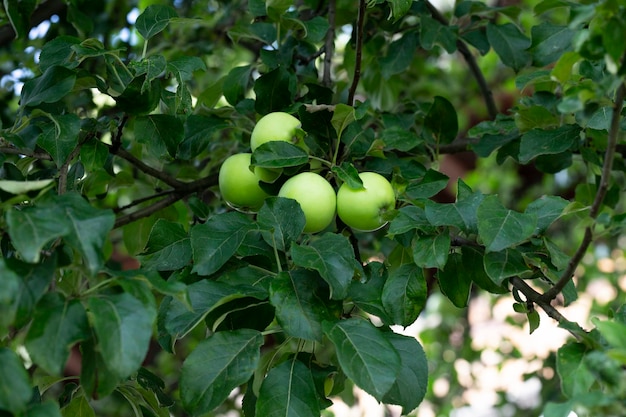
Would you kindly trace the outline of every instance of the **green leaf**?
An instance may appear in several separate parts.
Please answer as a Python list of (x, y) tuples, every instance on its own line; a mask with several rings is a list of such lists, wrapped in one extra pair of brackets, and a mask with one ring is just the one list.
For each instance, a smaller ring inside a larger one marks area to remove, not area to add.
[(340, 165), (334, 165), (331, 170), (338, 178), (341, 182), (347, 183), (350, 188), (355, 190), (364, 189), (362, 181), (357, 170), (352, 163), (345, 161)]
[(420, 207), (412, 205), (408, 205), (400, 208), (397, 212), (397, 215), (391, 221), (389, 227), (388, 232), (389, 236), (400, 235), (415, 229), (420, 230), (428, 230), (432, 229), (431, 224), (427, 218), (424, 209)]
[(458, 186), (459, 191), (456, 203), (437, 203), (431, 200), (427, 200), (424, 209), (426, 217), (433, 226), (451, 226), (456, 227), (467, 234), (475, 233), (478, 231), (477, 222), (477, 210), (484, 198), (483, 194), (479, 192), (472, 193), (470, 189), (466, 195), (461, 195), (460, 192), (464, 186), (467, 187), (460, 179)]
[(526, 208), (525, 213), (534, 215), (537, 219), (537, 225), (534, 234), (537, 235), (542, 234), (547, 230), (550, 225), (562, 215), (565, 208), (569, 205), (569, 201), (557, 196), (544, 196), (529, 204)]
[(93, 140), (85, 143), (80, 147), (80, 160), (87, 171), (92, 171), (100, 169), (105, 166), (109, 155), (109, 148), (103, 143), (97, 140)]
[(178, 158), (187, 160), (193, 158), (209, 149), (214, 135), (219, 132), (222, 132), (230, 126), (224, 119), (212, 115), (208, 116), (193, 114), (186, 118), (184, 126), (184, 138), (178, 147)]
[(16, 317), (17, 307), (16, 301), (18, 300), (20, 292), (21, 280), (20, 276), (6, 265), (4, 259), (0, 258), (0, 275), (3, 279), (0, 279), (0, 336), (5, 337), (9, 329), (9, 327), (13, 325)]
[(427, 297), (427, 290), (425, 277), (422, 269), (413, 264), (405, 264), (391, 270), (387, 279), (384, 283), (381, 297), (384, 308), (394, 324), (406, 327), (413, 323), (417, 318), (425, 306)]
[(435, 96), (433, 103), (429, 109), (424, 120), (424, 126), (434, 137), (436, 144), (450, 144), (456, 137), (459, 130), (457, 113), (453, 105), (446, 98), (439, 96)]
[(201, 415), (209, 412), (224, 402), (232, 390), (248, 381), (255, 371), (260, 358), (260, 348), (263, 343), (263, 337), (260, 332), (249, 329), (242, 329), (238, 330), (218, 332), (201, 341), (183, 362), (180, 381), (182, 402), (185, 409), (195, 415)]
[(382, 401), (387, 404), (394, 404), (402, 406), (402, 415), (407, 415), (421, 403), (425, 396), (428, 385), (428, 364), (426, 356), (422, 347), (415, 337), (405, 336), (390, 332), (384, 333), (384, 335), (391, 343), (400, 356), (401, 366), (395, 382), (384, 397)]
[[(12, 302), (7, 307), (11, 308), (11, 312), (3, 311), (0, 306), (0, 315), (4, 313), (7, 318), (13, 318), (13, 312), (15, 315), (15, 320), (13, 324), (17, 329), (29, 323), (32, 319), (36, 304), (46, 292), (55, 275), (57, 261), (57, 257), (53, 255), (36, 264), (31, 264), (12, 258), (6, 260), (7, 271), (4, 271), (7, 275), (14, 274), (20, 279), (20, 284), (17, 293), (13, 294), (9, 288), (5, 288)], [(9, 277), (7, 283), (10, 287), (13, 278)], [(0, 329), (2, 329), (2, 321), (0, 318)]]
[(405, 71), (410, 65), (413, 60), (416, 49), (418, 45), (419, 37), (418, 33), (415, 31), (408, 31), (400, 38), (390, 43), (386, 55), (379, 60), (383, 77), (387, 80), (393, 75)]
[(43, 180), (24, 181), (8, 180), (0, 180), (0, 190), (4, 191), (11, 194), (18, 195), (29, 193), (29, 192), (41, 190), (53, 183), (54, 180), (50, 179)]
[(128, 293), (115, 294), (90, 297), (88, 301), (89, 316), (92, 327), (97, 339), (97, 346), (107, 367), (111, 371), (121, 380), (136, 372), (141, 365), (147, 352), (152, 334), (152, 329), (156, 316), (156, 312)]
[(147, 89), (149, 89), (152, 81), (156, 79), (166, 71), (168, 63), (164, 56), (160, 55), (154, 55), (144, 58), (139, 61), (133, 61), (129, 63), (129, 67), (134, 70), (135, 77), (145, 75), (144, 81), (140, 92), (145, 93)]
[(405, 15), (410, 9), (413, 2), (412, 0), (388, 0), (391, 5), (393, 21), (397, 21)]
[(530, 48), (533, 59), (533, 65), (539, 67), (543, 67), (556, 61), (565, 53), (573, 49), (572, 39), (577, 32), (568, 26), (555, 25), (548, 22), (543, 22), (531, 28), (532, 44)]
[(257, 78), (254, 85), (254, 91), (256, 96), (255, 107), (256, 112), (263, 115), (271, 112), (284, 110), (293, 103), (297, 88), (297, 80), (295, 74), (290, 72), (282, 66), (281, 66)]
[(178, 16), (174, 8), (170, 6), (154, 4), (147, 7), (137, 18), (135, 24), (136, 29), (144, 39), (148, 40), (165, 29), (169, 24), (172, 19)]
[(56, 376), (61, 376), (69, 355), (71, 347), (76, 343), (89, 337), (87, 317), (84, 308), (78, 300), (66, 300), (58, 293), (48, 293), (37, 306), (32, 323), (26, 336), (25, 343), (26, 348), (32, 360), (47, 372)]
[(412, 248), (414, 261), (418, 266), (428, 268), (434, 268), (443, 269), (448, 260), (448, 256), (450, 251), (451, 243), (450, 235), (447, 228), (435, 235), (426, 235), (422, 236), (418, 235), (412, 243)]
[(467, 275), (467, 279), (470, 280), (484, 290), (494, 294), (504, 294), (509, 293), (509, 289), (506, 286), (498, 285), (494, 281), (500, 281), (500, 274), (499, 272), (495, 274), (496, 279), (494, 280), (488, 275), (485, 269), (485, 264), (484, 260), (485, 256), (484, 249), (470, 246), (464, 246), (462, 249), (462, 258), (463, 272)]
[(61, 409), (61, 415), (64, 417), (96, 417), (95, 411), (91, 406), (85, 395), (79, 395), (73, 397), (69, 404)]
[(348, 297), (360, 308), (364, 311), (373, 315), (379, 318), (386, 324), (391, 324), (393, 320), (389, 316), (385, 310), (382, 300), (382, 294), (385, 283), (388, 277), (387, 271), (383, 264), (379, 262), (370, 262), (364, 266), (364, 270), (366, 278), (365, 280), (353, 280), (349, 288)]
[(350, 106), (340, 103), (335, 106), (331, 123), (337, 134), (337, 138), (341, 138), (342, 134), (347, 127), (349, 125), (356, 120), (356, 115), (354, 107)]
[(458, 27), (445, 25), (434, 19), (428, 14), (421, 14), (420, 25), (420, 42), (422, 47), (426, 50), (431, 50), (435, 44), (440, 44), (447, 52), (451, 54), (455, 52), (457, 48), (456, 44), (458, 35)]
[(587, 352), (587, 348), (581, 343), (570, 342), (558, 349), (557, 355), (556, 368), (561, 381), (561, 388), (564, 394), (569, 398), (575, 398), (579, 395), (589, 392), (589, 388), (595, 383), (596, 379), (595, 375), (588, 369), (585, 363), (584, 358)]
[(331, 296), (332, 299), (342, 299), (346, 297), (348, 288), (352, 280), (355, 275), (363, 276), (363, 270), (360, 264), (355, 257), (354, 251), (349, 241), (345, 236), (333, 233), (326, 233), (321, 236), (312, 240), (306, 245), (292, 245), (291, 253), (294, 264), (299, 266), (317, 271), (330, 286)]
[(174, 74), (177, 80), (181, 84), (185, 82), (190, 81), (193, 77), (194, 72), (199, 71), (206, 71), (207, 67), (203, 60), (200, 57), (184, 56), (169, 61), (167, 64), (167, 69), (170, 73)]
[(92, 206), (80, 195), (76, 193), (68, 193), (54, 198), (53, 204), (64, 210), (62, 216), (58, 220), (68, 225), (69, 229), (69, 233), (64, 236), (65, 241), (77, 250), (83, 255), (88, 269), (92, 275), (97, 273), (104, 263), (103, 247), (114, 224), (115, 220), (115, 216), (111, 210), (98, 209)]
[(192, 257), (192, 253), (190, 239), (188, 234), (184, 229), (183, 225), (163, 219), (158, 219), (152, 228), (146, 247), (138, 259), (147, 270), (168, 271), (181, 269), (190, 263)]
[(598, 319), (594, 319), (593, 322), (598, 330), (602, 336), (608, 343), (612, 348), (623, 350), (626, 350), (626, 324), (620, 322), (614, 321), (603, 321)]
[(309, 159), (306, 151), (300, 147), (285, 141), (270, 141), (262, 144), (256, 148), (252, 154), (251, 161), (251, 165), (267, 168), (282, 168), (302, 165), (308, 163)]
[(4, 347), (0, 347), (0, 410), (5, 410), (14, 414), (18, 414), (25, 410), (32, 396), (32, 390), (28, 374), (20, 358), (11, 350)]
[(338, 360), (342, 370), (354, 383), (379, 401), (383, 400), (384, 396), (390, 391), (397, 379), (401, 364), (400, 356), (391, 343), (380, 330), (375, 327), (368, 321), (361, 319), (351, 318), (326, 325), (324, 330), (326, 335), (335, 347)]
[(56, 37), (43, 45), (39, 58), (40, 63), (39, 64), (41, 70), (45, 72), (49, 68), (56, 65), (74, 69), (79, 63), (74, 57), (73, 47), (81, 42), (79, 38), (65, 35)]
[(576, 125), (564, 125), (558, 128), (546, 130), (540, 129), (533, 129), (522, 135), (520, 145), (519, 157), (520, 163), (525, 164), (540, 155), (558, 154), (570, 150), (577, 144), (580, 139), (580, 127)]
[(295, 357), (271, 369), (263, 381), (261, 385), (256, 405), (256, 416), (280, 416), (317, 417), (321, 416), (320, 402), (311, 370)]
[(423, 139), (410, 130), (408, 130), (402, 126), (392, 126), (383, 130), (380, 135), (380, 139), (384, 142), (386, 150), (396, 150), (404, 152), (407, 152), (415, 148), (423, 142)]
[(158, 79), (148, 80), (148, 74), (144, 74), (136, 77), (131, 80), (127, 80), (127, 84), (118, 86), (118, 90), (122, 93), (114, 97), (117, 107), (130, 115), (146, 115), (150, 113), (156, 108), (160, 101), (162, 92), (165, 93)]
[(511, 23), (507, 23), (500, 25), (489, 23), (486, 30), (487, 36), (489, 42), (504, 64), (512, 68), (517, 72), (530, 63), (531, 55), (527, 50), (531, 45), (531, 40), (524, 35), (517, 26)]
[[(43, 248), (49, 243), (58, 238), (64, 236), (70, 232), (70, 225), (64, 221), (64, 214), (61, 208), (53, 204), (47, 204), (39, 206), (31, 206), (20, 209), (13, 207), (6, 212), (6, 220), (8, 227), (8, 233), (11, 238), (13, 245), (24, 260), (31, 263), (35, 263), (39, 262)], [(62, 221), (50, 221), (51, 217)]]
[(266, 199), (264, 204), (258, 212), (257, 221), (258, 226), (262, 233), (263, 237), (268, 244), (278, 250), (282, 251), (286, 251), (295, 240), (300, 236), (304, 229), (306, 220), (298, 202), (292, 199), (276, 197), (271, 197)]
[(493, 195), (485, 198), (478, 208), (477, 216), (478, 220), (478, 230), (488, 252), (492, 251), (496, 252), (506, 248), (514, 246), (526, 240), (532, 236), (537, 226), (537, 218), (535, 214), (527, 213), (519, 213), (505, 208), (499, 200), (497, 196)]
[(409, 184), (405, 191), (408, 198), (413, 199), (424, 199), (432, 197), (444, 189), (447, 185), (449, 181), (449, 177), (442, 173), (430, 168), (419, 182), (413, 182)]
[(228, 103), (235, 106), (246, 97), (246, 94), (249, 89), (251, 80), (252, 66), (247, 64), (246, 66), (236, 67), (232, 68), (226, 76), (223, 85), (223, 94)]
[(47, 117), (53, 122), (42, 126), (42, 135), (37, 139), (37, 144), (47, 151), (55, 162), (58, 168), (66, 163), (67, 159), (74, 150), (78, 144), (81, 120), (76, 114), (56, 115), (52, 115), (48, 114)]
[[(163, 114), (153, 114), (155, 115), (141, 116), (135, 120), (135, 137), (138, 142), (146, 145), (150, 149), (161, 149), (164, 144), (170, 156), (175, 157), (180, 143), (182, 142), (184, 133), (184, 126), (181, 120), (175, 116)], [(161, 156), (158, 153), (154, 156)]]
[(31, 26), (30, 18), (35, 9), (38, 4), (34, 1), (12, 0), (4, 0), (4, 9), (9, 21), (15, 32), (15, 38), (21, 38), (23, 39), (27, 37)]
[(545, 407), (544, 407), (542, 415), (545, 417), (567, 417), (571, 416), (571, 412), (574, 406), (573, 401), (569, 401), (563, 403), (547, 402)]
[(472, 281), (471, 276), (466, 269), (467, 268), (463, 261), (463, 257), (460, 252), (451, 254), (445, 267), (438, 272), (438, 283), (443, 294), (458, 308), (465, 308), (468, 304)]
[(191, 242), (194, 264), (192, 271), (204, 276), (213, 274), (220, 268), (234, 255), (244, 239), (247, 233), (256, 228), (255, 224), (244, 214), (236, 212), (228, 212), (213, 216), (205, 223), (194, 226), (191, 230)]
[(244, 295), (240, 289), (227, 284), (227, 283), (208, 280), (201, 280), (192, 284), (188, 285), (187, 290), (189, 295), (190, 309), (187, 303), (177, 299), (167, 298), (160, 304), (158, 322), (159, 332), (165, 332), (175, 340), (183, 337), (207, 316), (211, 311), (229, 301), (244, 297)]
[(489, 252), (485, 254), (483, 260), (484, 268), (487, 274), (496, 285), (501, 286), (505, 279), (522, 274), (528, 271), (529, 269), (521, 253), (515, 249), (507, 249), (497, 252)]
[(322, 337), (322, 321), (332, 319), (319, 292), (319, 277), (316, 272), (298, 269), (288, 272), (282, 272), (272, 280), (270, 288), (270, 301), (276, 310), (276, 319), (288, 336), (303, 339), (321, 341)]
[(20, 97), (20, 104), (23, 106), (36, 106), (42, 103), (53, 103), (60, 100), (73, 90), (76, 80), (76, 72), (62, 66), (50, 66), (41, 76), (25, 82)]

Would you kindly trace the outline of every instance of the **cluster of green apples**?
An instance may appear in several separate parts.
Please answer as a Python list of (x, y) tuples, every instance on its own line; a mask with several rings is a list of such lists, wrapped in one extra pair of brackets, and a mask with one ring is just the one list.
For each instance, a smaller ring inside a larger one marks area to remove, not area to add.
[[(296, 200), (304, 213), (306, 223), (304, 233), (317, 233), (329, 227), (337, 215), (347, 226), (360, 231), (373, 231), (385, 226), (384, 212), (395, 209), (396, 199), (394, 189), (386, 177), (374, 172), (361, 172), (359, 176), (363, 184), (362, 188), (352, 188), (346, 183), (341, 184), (337, 192), (326, 178), (315, 172), (305, 171), (296, 174), (286, 179), (278, 191), (277, 196)], [(270, 194), (259, 184), (262, 182), (271, 183), (277, 180), (283, 174), (282, 169), (271, 169), (251, 166), (252, 153), (239, 153), (229, 156), (221, 165), (219, 173), (219, 189), (222, 197), (229, 206), (244, 212), (257, 212)], [(302, 142), (301, 123), (296, 117), (284, 112), (273, 112), (262, 117), (255, 126), (251, 135), (251, 152), (268, 141), (285, 141), (305, 147)]]

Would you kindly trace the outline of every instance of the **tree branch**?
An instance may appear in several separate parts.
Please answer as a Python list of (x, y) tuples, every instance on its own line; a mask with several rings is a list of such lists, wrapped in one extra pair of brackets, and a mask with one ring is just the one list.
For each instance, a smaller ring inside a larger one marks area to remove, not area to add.
[(330, 0), (329, 3), (328, 16), (329, 28), (326, 36), (324, 50), (324, 63), (322, 84), (326, 87), (332, 87), (332, 77), (331, 73), (332, 65), (332, 59), (334, 52), (335, 24), (336, 0)]
[[(499, 112), (496, 104), (493, 98), (493, 95), (481, 70), (477, 63), (475, 58), (466, 44), (462, 40), (458, 39), (456, 43), (458, 50), (464, 58), (468, 65), (470, 71), (476, 80), (486, 105), (489, 117), (494, 120)], [(449, 26), (449, 22), (429, 0), (425, 0), (425, 3), (433, 18), (446, 26)]]
[(347, 104), (351, 106), (353, 105), (357, 87), (360, 80), (362, 59), (363, 37), (366, 8), (366, 0), (360, 0), (359, 5), (355, 41), (356, 39), (356, 53), (355, 66), (353, 78), (349, 91)]
[(174, 188), (180, 187), (186, 183), (184, 183), (170, 176), (164, 172), (147, 165), (132, 154), (123, 148), (116, 148), (112, 145), (107, 145), (111, 153), (124, 159), (143, 172), (157, 179)]
[[(596, 219), (600, 211), (601, 206), (608, 190), (611, 173), (615, 156), (620, 129), (621, 112), (623, 108), (626, 94), (626, 86), (623, 82), (617, 90), (615, 100), (608, 137), (608, 142), (599, 187), (591, 207), (589, 216), (592, 220)], [(583, 239), (580, 245), (575, 253), (569, 261), (567, 267), (556, 284), (545, 293), (542, 298), (549, 301), (555, 298), (564, 288), (572, 278), (576, 268), (579, 264), (593, 240), (593, 234), (594, 224), (586, 227)]]

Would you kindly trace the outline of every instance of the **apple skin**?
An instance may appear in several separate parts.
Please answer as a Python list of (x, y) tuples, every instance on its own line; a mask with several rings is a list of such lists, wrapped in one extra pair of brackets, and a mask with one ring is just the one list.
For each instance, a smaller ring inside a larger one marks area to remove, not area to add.
[(374, 231), (382, 227), (387, 223), (382, 217), (383, 212), (395, 209), (396, 199), (394, 189), (388, 180), (380, 174), (372, 172), (364, 172), (359, 174), (363, 183), (364, 189), (354, 189), (350, 187), (346, 183), (342, 184), (337, 193), (337, 213), (340, 219), (349, 227), (360, 231)]
[(271, 141), (286, 141), (298, 145), (302, 142), (298, 135), (298, 131), (301, 127), (301, 123), (296, 117), (284, 112), (273, 112), (267, 114), (259, 119), (251, 133), (250, 144), (252, 152), (262, 144)]
[(294, 199), (299, 203), (305, 215), (306, 223), (304, 230), (305, 233), (316, 233), (323, 230), (331, 224), (334, 218), (336, 209), (336, 195), (334, 189), (326, 179), (317, 173), (307, 172), (302, 172), (292, 177), (285, 182), (279, 191), (278, 196), (281, 197)]
[(269, 196), (259, 185), (259, 179), (250, 168), (252, 153), (239, 153), (230, 156), (223, 162), (220, 168), (218, 178), (219, 189), (222, 197), (231, 207), (243, 212), (257, 212), (263, 204), (264, 200)]

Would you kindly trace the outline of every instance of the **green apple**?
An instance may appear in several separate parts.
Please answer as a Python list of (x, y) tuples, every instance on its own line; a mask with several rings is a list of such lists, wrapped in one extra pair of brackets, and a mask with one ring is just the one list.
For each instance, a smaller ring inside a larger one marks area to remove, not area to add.
[(347, 226), (360, 231), (373, 231), (379, 229), (388, 222), (382, 218), (384, 213), (395, 208), (396, 199), (394, 189), (388, 180), (380, 174), (372, 172), (364, 172), (359, 174), (363, 184), (364, 189), (356, 189), (349, 187), (347, 183), (342, 184), (337, 193), (337, 213), (339, 217)]
[(252, 152), (262, 144), (271, 141), (286, 141), (296, 145), (303, 145), (302, 136), (301, 123), (296, 117), (284, 112), (272, 112), (260, 118), (256, 124), (251, 134), (250, 144)]
[(336, 195), (332, 186), (325, 178), (318, 174), (310, 172), (302, 172), (292, 177), (285, 182), (279, 191), (278, 196), (296, 200), (299, 204), (305, 215), (306, 223), (304, 230), (305, 233), (315, 233), (324, 229), (330, 225), (334, 218), (336, 207)]
[(251, 212), (258, 211), (263, 204), (264, 200), (269, 196), (259, 185), (259, 179), (250, 168), (252, 153), (239, 153), (230, 156), (223, 162), (220, 168), (218, 178), (219, 189), (222, 197), (230, 206), (244, 212)]

